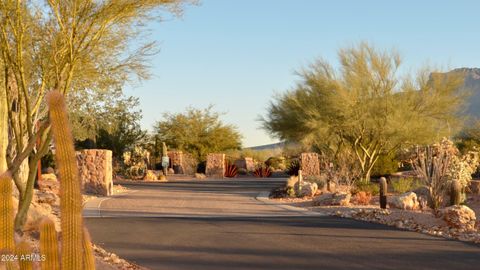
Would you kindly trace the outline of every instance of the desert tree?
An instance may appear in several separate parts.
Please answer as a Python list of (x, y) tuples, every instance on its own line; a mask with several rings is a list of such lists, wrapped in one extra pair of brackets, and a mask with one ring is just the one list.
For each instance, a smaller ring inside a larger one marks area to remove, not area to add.
[(294, 89), (279, 95), (269, 104), (267, 115), (261, 119), (263, 128), (280, 139), (297, 141), (335, 157), (343, 146), (351, 148), (361, 169), (363, 181), (369, 181), (373, 167), (380, 155), (389, 153), (407, 145), (430, 143), (457, 130), (462, 121), (456, 116), (462, 106), (465, 95), (456, 91), (463, 81), (459, 76), (436, 73), (429, 69), (423, 69), (414, 75), (398, 75), (402, 60), (396, 51), (382, 51), (365, 42), (354, 46), (340, 49), (338, 53), (339, 67), (335, 69), (325, 61), (321, 59), (299, 72), (301, 79)]
[[(156, 52), (155, 46), (142, 35), (146, 22), (168, 12), (180, 14), (188, 0), (102, 0), (98, 1), (84, 0), (39, 0), (33, 1), (5, 0), (0, 2), (0, 61), (2, 69), (0, 96), (0, 164), (6, 164), (7, 168), (13, 173), (15, 185), (19, 191), (19, 208), (15, 222), (16, 229), (20, 230), (25, 220), (32, 197), (37, 162), (48, 150), (51, 134), (44, 97), (49, 90), (57, 90), (66, 96), (69, 92), (107, 89), (118, 87), (136, 75), (141, 79), (148, 77), (147, 57)], [(8, 139), (7, 149), (2, 148)]]
[(213, 111), (212, 106), (205, 109), (187, 108), (183, 113), (165, 113), (162, 120), (158, 121), (154, 127), (155, 131), (154, 136), (158, 141), (165, 142), (169, 147), (188, 152), (196, 158), (200, 160), (205, 160), (206, 154), (214, 152), (232, 150), (241, 148), (241, 136), (236, 127), (232, 125), (226, 124), (221, 121), (219, 113)]

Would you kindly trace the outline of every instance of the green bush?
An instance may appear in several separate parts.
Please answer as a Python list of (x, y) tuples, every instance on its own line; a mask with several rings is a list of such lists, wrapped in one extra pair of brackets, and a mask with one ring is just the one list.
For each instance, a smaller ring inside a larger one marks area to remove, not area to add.
[(322, 175), (320, 176), (308, 176), (304, 177), (304, 181), (310, 182), (312, 183), (316, 183), (318, 187), (318, 189), (322, 189), (326, 186), (326, 182), (327, 182), (326, 176)]
[(393, 180), (390, 183), (392, 187), (394, 192), (399, 193), (404, 193), (415, 189), (419, 187), (420, 185), (419, 181), (411, 177), (407, 177), (409, 178), (401, 178)]
[(354, 191), (354, 193), (357, 193), (361, 191), (368, 193), (374, 196), (378, 195), (380, 190), (379, 185), (380, 184), (374, 183), (369, 183), (361, 182), (357, 182)]
[(265, 161), (265, 165), (274, 169), (285, 169), (285, 158), (281, 157), (270, 157)]
[(376, 177), (389, 175), (398, 171), (399, 162), (396, 158), (395, 153), (387, 155), (380, 155), (372, 170), (372, 176)]

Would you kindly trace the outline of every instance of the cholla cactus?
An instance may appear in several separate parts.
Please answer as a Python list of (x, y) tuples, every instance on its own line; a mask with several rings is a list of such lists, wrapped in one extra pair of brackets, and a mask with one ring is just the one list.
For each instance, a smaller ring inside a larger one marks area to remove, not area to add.
[(147, 150), (140, 146), (135, 146), (132, 152), (125, 152), (123, 155), (124, 163), (126, 167), (126, 175), (134, 179), (142, 179), (147, 171), (147, 165), (149, 162), (150, 154)]

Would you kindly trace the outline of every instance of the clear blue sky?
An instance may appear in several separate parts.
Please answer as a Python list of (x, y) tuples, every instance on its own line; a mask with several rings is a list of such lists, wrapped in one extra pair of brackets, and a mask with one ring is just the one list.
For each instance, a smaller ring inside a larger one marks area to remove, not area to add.
[(150, 129), (154, 122), (161, 119), (163, 112), (181, 112), (189, 104), (200, 109), (214, 103), (216, 111), (225, 112), (224, 122), (236, 125), (244, 137), (244, 146), (260, 145), (277, 141), (259, 128), (258, 116), (264, 114), (273, 94), (290, 89), (298, 78), (293, 73), (318, 57), (323, 57), (332, 63), (336, 63), (336, 53), (338, 48), (366, 40), (381, 48), (396, 48), (404, 58), (404, 68), (414, 70), (426, 63), (447, 68), (468, 67), (480, 67), (480, 1), (441, 0), (431, 1), (344, 0), (340, 1), (302, 0), (203, 0), (200, 6), (188, 6), (182, 18), (151, 24), (151, 38), (159, 42), (160, 53), (151, 59), (153, 79), (128, 87), (126, 93), (140, 98), (143, 114), (142, 127)]

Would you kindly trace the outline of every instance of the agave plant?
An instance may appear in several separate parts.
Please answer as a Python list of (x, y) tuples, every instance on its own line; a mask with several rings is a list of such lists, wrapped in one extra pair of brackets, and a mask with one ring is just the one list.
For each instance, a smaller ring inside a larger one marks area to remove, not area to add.
[(232, 178), (237, 176), (238, 171), (236, 166), (232, 164), (228, 163), (227, 163), (225, 167), (226, 168), (225, 171), (224, 176), (228, 178)]
[(265, 177), (270, 177), (272, 174), (272, 172), (269, 167), (265, 167), (261, 166), (263, 167), (257, 167), (253, 173), (256, 177), (264, 178)]

